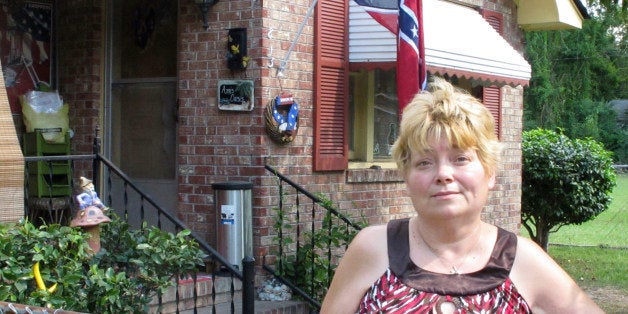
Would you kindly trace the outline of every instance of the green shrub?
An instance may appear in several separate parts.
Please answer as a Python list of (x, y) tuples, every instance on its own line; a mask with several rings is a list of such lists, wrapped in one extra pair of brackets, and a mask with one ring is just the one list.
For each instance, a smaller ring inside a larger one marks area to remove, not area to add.
[[(173, 278), (179, 275), (186, 275), (202, 264), (203, 254), (196, 242), (190, 239), (188, 229), (174, 235), (146, 225), (139, 229), (131, 230), (127, 224), (113, 214), (112, 222), (101, 226), (101, 251), (93, 256), (89, 254), (88, 235), (80, 229), (56, 225), (44, 225), (38, 228), (26, 220), (14, 225), (0, 225), (0, 300), (36, 306), (45, 306), (89, 313), (147, 313), (149, 303), (156, 295), (174, 284)], [(50, 292), (37, 288), (32, 271), (34, 263), (39, 261), (42, 279), (48, 288), (57, 283), (56, 291)]]
[(591, 139), (571, 139), (561, 133), (542, 129), (523, 132), (522, 217), (523, 225), (537, 243), (546, 249), (550, 232), (556, 232), (562, 225), (579, 224), (594, 218), (610, 205), (612, 189), (615, 185), (616, 175), (612, 165), (611, 153), (605, 150), (601, 144)]
[[(85, 270), (90, 261), (89, 247), (86, 243), (88, 235), (77, 229), (55, 225), (36, 227), (28, 221), (23, 221), (16, 225), (12, 224), (0, 224), (0, 300), (37, 306), (44, 306), (48, 304), (55, 308), (86, 310), (88, 301), (84, 283)], [(41, 274), (46, 285), (58, 284), (57, 290), (53, 293), (39, 290), (36, 285), (33, 274), (33, 267), (36, 262), (40, 263)]]

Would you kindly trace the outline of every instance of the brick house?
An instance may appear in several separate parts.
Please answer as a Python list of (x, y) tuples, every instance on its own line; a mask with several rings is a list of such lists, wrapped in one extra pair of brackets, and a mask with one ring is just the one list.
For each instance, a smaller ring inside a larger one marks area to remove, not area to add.
[[(270, 165), (313, 193), (322, 193), (350, 216), (359, 210), (373, 225), (414, 213), (388, 153), (388, 138), (394, 134), (398, 115), (395, 105), (395, 38), (351, 0), (320, 0), (308, 16), (311, 1), (219, 1), (208, 9), (205, 28), (201, 12), (194, 0), (39, 1), (51, 6), (54, 25), (51, 48), (53, 57), (51, 82), (70, 106), (70, 126), (73, 130), (72, 153), (90, 154), (97, 128), (103, 141), (103, 152), (195, 231), (206, 236), (210, 244), (215, 241), (215, 216), (213, 183), (232, 181), (252, 182), (254, 253), (256, 258), (272, 254), (273, 208), (278, 201), (276, 184), (263, 165)], [(506, 146), (497, 184), (484, 213), (485, 219), (514, 232), (520, 229), (521, 187), (521, 141), (524, 87), (530, 77), (530, 67), (523, 57), (523, 30), (577, 28), (586, 14), (579, 0), (529, 1), (501, 0), (423, 0), (428, 75), (442, 75), (481, 98), (498, 119), (498, 134)], [(264, 112), (275, 96), (290, 93), (300, 106), (297, 134), (291, 142), (280, 145), (268, 136)], [(221, 107), (219, 87), (231, 81), (253, 82), (252, 106), (237, 109)], [(248, 64), (245, 69), (228, 69), (231, 30), (246, 31), (240, 50), (246, 47)], [(14, 119), (20, 132), (20, 114), (14, 111)]]

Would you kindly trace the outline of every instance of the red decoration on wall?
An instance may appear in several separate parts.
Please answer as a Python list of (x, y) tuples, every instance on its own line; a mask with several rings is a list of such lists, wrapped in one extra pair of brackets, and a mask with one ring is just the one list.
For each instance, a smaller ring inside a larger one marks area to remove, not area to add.
[(21, 2), (17, 3), (6, 1), (0, 1), (0, 59), (2, 63), (2, 72), (12, 113), (21, 113), (18, 96), (32, 90), (48, 90), (51, 83), (51, 44), (50, 40), (52, 32), (52, 9), (50, 4), (46, 4), (34, 2)]

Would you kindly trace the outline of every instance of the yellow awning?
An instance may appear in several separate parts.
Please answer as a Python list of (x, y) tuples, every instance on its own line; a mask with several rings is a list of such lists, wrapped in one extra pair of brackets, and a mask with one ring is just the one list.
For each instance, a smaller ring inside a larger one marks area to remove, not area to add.
[(586, 10), (579, 0), (517, 0), (518, 10), (518, 23), (520, 27), (527, 31), (547, 30), (576, 29), (582, 28), (582, 23), (583, 19), (588, 17)]

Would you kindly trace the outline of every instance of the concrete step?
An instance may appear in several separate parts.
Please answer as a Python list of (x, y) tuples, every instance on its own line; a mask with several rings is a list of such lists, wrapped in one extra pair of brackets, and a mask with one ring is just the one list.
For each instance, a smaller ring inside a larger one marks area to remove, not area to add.
[[(211, 275), (199, 276), (196, 283), (197, 289), (196, 313), (201, 314), (218, 313), (216, 314), (232, 313), (231, 304), (231, 300), (234, 300), (233, 309), (233, 313), (242, 313), (242, 305), (241, 303), (242, 295), (241, 291), (242, 287), (241, 281), (234, 277), (232, 284), (232, 277), (216, 276), (214, 287), (216, 293), (215, 300), (211, 299), (212, 289), (212, 280)], [(304, 302), (300, 301), (265, 301), (255, 300), (255, 314), (306, 314), (310, 313), (308, 305)], [(190, 314), (194, 313), (194, 282), (190, 279), (183, 279), (179, 281), (179, 301), (178, 312), (182, 314)], [(159, 310), (158, 303), (156, 297), (150, 305), (149, 313), (154, 314), (164, 314), (177, 313), (176, 296), (176, 287), (171, 287), (162, 297), (162, 306)], [(233, 284), (234, 293), (232, 298), (231, 291), (231, 285)]]
[[(231, 277), (219, 276), (214, 277), (215, 280), (212, 288), (212, 275), (198, 275), (196, 281), (196, 308), (205, 307), (212, 304), (230, 303), (232, 298), (231, 293), (231, 287), (233, 284), (233, 300), (241, 300), (241, 295), (242, 285), (240, 280), (235, 277), (232, 281)], [(179, 299), (178, 310), (180, 311), (194, 308), (194, 281), (191, 279), (180, 279), (178, 287), (178, 301)], [(177, 287), (170, 287), (162, 296), (162, 307), (158, 309), (158, 301), (155, 297), (150, 305), (149, 313), (160, 313), (164, 314), (177, 312), (176, 295)], [(212, 289), (215, 289), (215, 299), (212, 301)]]
[[(255, 314), (309, 314), (310, 312), (307, 303), (300, 301), (262, 301), (256, 300), (255, 305)], [(225, 314), (232, 313), (230, 303), (217, 304), (215, 308), (215, 313), (220, 314)], [(197, 309), (197, 314), (213, 314), (214, 308), (210, 306)], [(242, 306), (240, 302), (234, 305), (233, 313), (242, 314)], [(191, 314), (195, 312), (192, 309), (180, 312), (182, 314)]]

